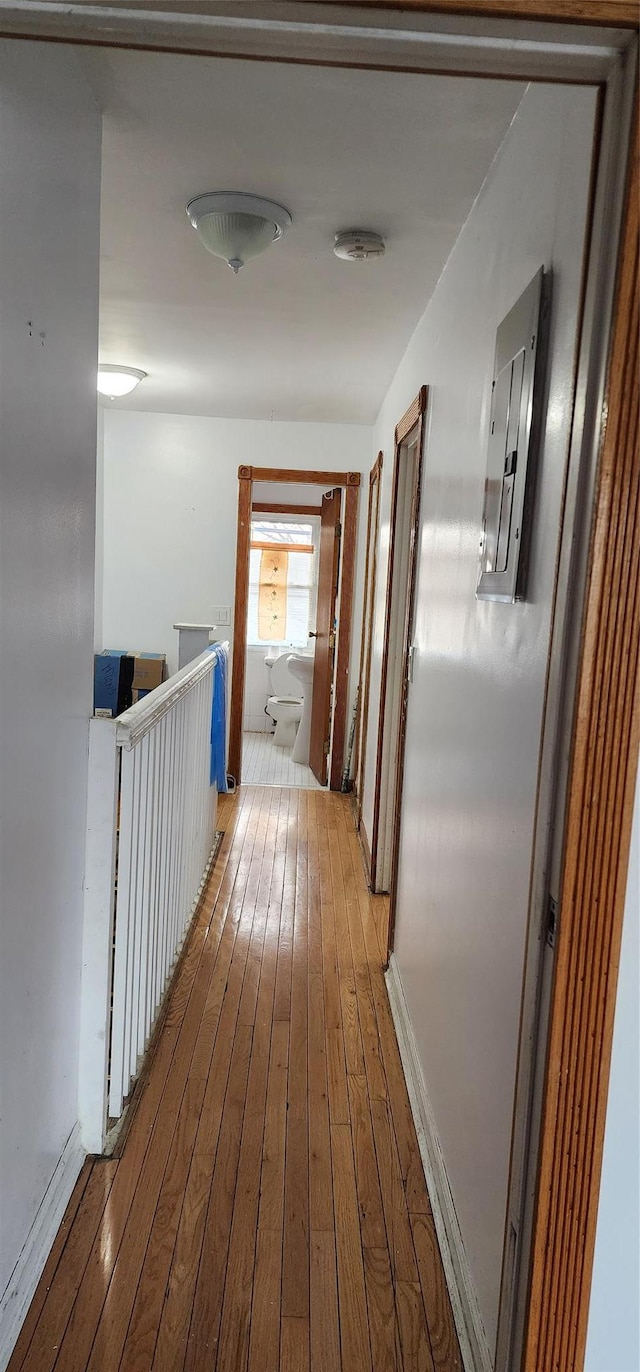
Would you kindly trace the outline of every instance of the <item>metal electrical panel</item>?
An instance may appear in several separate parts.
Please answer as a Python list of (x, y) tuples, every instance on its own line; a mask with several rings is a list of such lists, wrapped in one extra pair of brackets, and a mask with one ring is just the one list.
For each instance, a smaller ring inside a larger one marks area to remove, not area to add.
[(541, 386), (539, 346), (544, 274), (541, 268), (497, 330), (484, 503), (479, 575), (476, 598), (511, 602), (524, 598), (524, 582), (533, 488), (532, 434), (534, 414), (534, 401)]

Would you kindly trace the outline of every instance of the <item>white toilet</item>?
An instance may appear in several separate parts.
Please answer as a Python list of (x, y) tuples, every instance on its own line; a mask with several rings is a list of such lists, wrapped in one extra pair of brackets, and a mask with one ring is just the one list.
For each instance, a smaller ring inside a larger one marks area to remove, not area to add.
[(292, 747), (295, 741), (299, 723), (302, 716), (303, 703), (300, 691), (300, 683), (296, 681), (289, 671), (287, 661), (289, 653), (285, 652), (272, 659), (267, 657), (265, 661), (270, 674), (270, 693), (267, 703), (266, 710), (276, 725), (273, 741), (274, 745), (281, 747)]

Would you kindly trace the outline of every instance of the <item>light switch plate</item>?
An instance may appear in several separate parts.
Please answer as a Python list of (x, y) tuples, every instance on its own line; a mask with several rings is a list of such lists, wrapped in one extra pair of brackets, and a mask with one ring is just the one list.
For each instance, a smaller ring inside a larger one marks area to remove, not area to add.
[(216, 627), (229, 626), (231, 621), (230, 618), (230, 607), (217, 607), (212, 610), (211, 615)]
[(476, 598), (512, 602), (523, 599), (533, 500), (535, 447), (537, 438), (535, 421), (540, 391), (543, 351), (540, 340), (548, 303), (548, 277), (541, 268), (497, 329), (485, 486), (479, 573)]

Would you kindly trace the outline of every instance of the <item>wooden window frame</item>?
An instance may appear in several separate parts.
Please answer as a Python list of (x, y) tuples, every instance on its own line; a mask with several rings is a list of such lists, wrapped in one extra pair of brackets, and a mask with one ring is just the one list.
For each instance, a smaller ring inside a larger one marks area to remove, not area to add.
[[(637, 694), (640, 616), (639, 428), (636, 377), (638, 318), (638, 134), (630, 149), (628, 188), (619, 237), (617, 223), (608, 249), (618, 277), (611, 314), (605, 289), (606, 352), (601, 402), (591, 428), (599, 447), (593, 498), (588, 563), (581, 603), (581, 646), (573, 693), (573, 732), (565, 808), (561, 916), (552, 999), (524, 1355), (521, 1372), (581, 1372), (584, 1362), (616, 991), (639, 737)], [(587, 80), (604, 88), (620, 80), (623, 64), (617, 54), (595, 74), (600, 59), (591, 54), (591, 76), (558, 60), (553, 76), (546, 57), (529, 48), (524, 56), (486, 46), (481, 57), (460, 47), (457, 60), (422, 44), (422, 58), (391, 60), (383, 39), (380, 56), (363, 17), (371, 10), (378, 36), (385, 25), (385, 10), (402, 14), (403, 29), (411, 30), (412, 14), (463, 26), (469, 15), (475, 24), (559, 24), (580, 45), (584, 27), (638, 33), (637, 0), (384, 0), (324, 0), (337, 32), (325, 40), (340, 44), (339, 22), (361, 25), (366, 52), (354, 58), (352, 48), (320, 50), (321, 41), (296, 0), (280, 0), (276, 17), (291, 8), (291, 34), (276, 47), (268, 2), (259, 5), (260, 30), (245, 26), (244, 36), (215, 29), (215, 14), (202, 15), (202, 1), (181, 8), (148, 18), (143, 3), (133, 15), (103, 3), (99, 13), (87, 14), (79, 4), (44, 5), (34, 0), (28, 8), (6, 2), (0, 14), (0, 37), (40, 39), (235, 58), (429, 72), (533, 80)], [(638, 123), (637, 83), (632, 106)], [(619, 124), (634, 127), (633, 112)]]
[[(357, 532), (358, 499), (361, 480), (360, 472), (315, 471), (291, 469), (263, 468), (241, 465), (238, 470), (238, 508), (230, 718), (228, 768), (237, 783), (241, 783), (242, 741), (246, 664), (246, 635), (249, 589), (249, 563), (251, 536), (251, 518), (255, 507), (252, 496), (254, 483), (302, 484), (343, 488), (340, 586), (338, 608), (338, 637), (334, 671), (334, 706), (331, 731), (330, 789), (340, 790), (344, 760)], [(293, 506), (281, 506), (274, 512), (285, 512)]]
[(292, 514), (302, 516), (314, 516), (319, 518), (321, 515), (321, 506), (267, 502), (259, 502), (254, 501), (252, 504), (252, 513), (269, 514)]

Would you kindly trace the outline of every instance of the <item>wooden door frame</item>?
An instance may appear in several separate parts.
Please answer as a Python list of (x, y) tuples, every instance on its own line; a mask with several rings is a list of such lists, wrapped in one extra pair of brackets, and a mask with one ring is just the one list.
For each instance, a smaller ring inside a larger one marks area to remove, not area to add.
[(334, 669), (334, 706), (331, 729), (330, 789), (340, 789), (344, 756), (356, 547), (358, 500), (361, 477), (360, 472), (343, 472), (269, 468), (241, 465), (238, 469), (238, 504), (234, 614), (228, 770), (237, 783), (241, 783), (242, 741), (246, 663), (246, 633), (248, 606), (251, 516), (253, 507), (253, 486), (255, 482), (316, 485), (328, 488), (341, 487), (344, 491), (341, 514), (342, 532), (340, 558), (340, 581), (338, 607), (338, 638)]
[[(389, 663), (391, 619), (394, 582), (396, 539), (396, 525), (401, 468), (401, 449), (413, 429), (418, 428), (418, 477), (420, 481), (424, 443), (425, 418), (428, 399), (428, 387), (424, 385), (396, 426), (394, 437), (394, 459), (391, 501), (389, 546), (385, 598), (385, 612), (375, 770), (373, 819), (370, 847), (371, 862), (370, 881), (372, 891), (378, 891), (377, 874), (380, 839), (380, 817), (387, 694), (389, 679)], [(412, 510), (411, 545), (405, 606), (404, 653), (405, 661), (407, 650), (407, 620), (409, 604), (413, 605), (417, 564), (417, 540), (419, 511), (419, 507)], [(392, 844), (392, 868), (390, 890), (389, 929), (387, 955), (388, 960), (395, 921), (393, 909), (394, 895), (394, 875), (397, 862), (400, 832), (399, 795), (396, 785), (396, 795)], [(395, 758), (396, 778), (404, 776), (404, 726), (401, 719), (395, 741)]]
[[(384, 453), (380, 451), (369, 475), (369, 484), (365, 560), (363, 607), (360, 651), (358, 724), (353, 765), (356, 826), (361, 833), (362, 797), (366, 764), (366, 748), (368, 724), (373, 633), (373, 621), (377, 573), (377, 560), (380, 514), (381, 481)], [(369, 865), (367, 876), (370, 881), (370, 851), (364, 849), (365, 866)], [(375, 499), (375, 520), (372, 514)]]
[[(638, 672), (637, 649), (640, 626), (640, 590), (637, 560), (640, 520), (631, 500), (637, 494), (639, 423), (632, 370), (637, 342), (638, 140), (632, 148), (630, 186), (621, 219), (614, 210), (606, 243), (601, 229), (596, 265), (597, 345), (587, 344), (584, 368), (593, 409), (585, 415), (586, 440), (598, 448), (587, 571), (580, 587), (581, 648), (573, 692), (573, 734), (567, 781), (562, 868), (562, 905), (551, 1012), (524, 1359), (520, 1372), (557, 1372), (546, 1356), (552, 1338), (571, 1355), (561, 1372), (581, 1372), (584, 1361), (618, 967), (638, 745), (638, 721), (631, 704)], [(549, 55), (532, 46), (526, 50), (464, 47), (464, 27), (470, 20), (486, 34), (492, 25), (517, 27), (527, 42), (541, 19), (586, 49), (585, 26), (638, 33), (637, 0), (384, 0), (324, 0), (333, 23), (324, 38), (304, 18), (305, 5), (289, 0), (246, 7), (244, 31), (220, 28), (195, 0), (186, 24), (185, 8), (148, 19), (140, 2), (133, 16), (105, 3), (91, 15), (74, 3), (14, 5), (5, 0), (0, 11), (0, 37), (41, 39), (236, 58), (402, 70), (534, 80), (589, 80), (608, 92), (603, 121), (610, 131), (607, 150), (601, 144), (600, 165), (610, 158), (609, 198), (617, 202), (622, 141), (634, 119), (621, 111), (615, 83), (628, 85), (629, 58), (591, 56), (592, 76), (554, 50), (555, 73), (550, 77)], [(383, 46), (387, 12), (409, 32), (415, 22), (421, 55)], [(442, 23), (463, 36), (456, 56), (443, 54)], [(431, 48), (418, 28), (425, 15), (439, 32)], [(292, 14), (286, 35), (278, 36), (275, 26), (284, 9)], [(612, 305), (609, 270), (618, 279)], [(598, 837), (597, 861), (590, 845)], [(261, 22), (251, 30), (252, 13)]]

